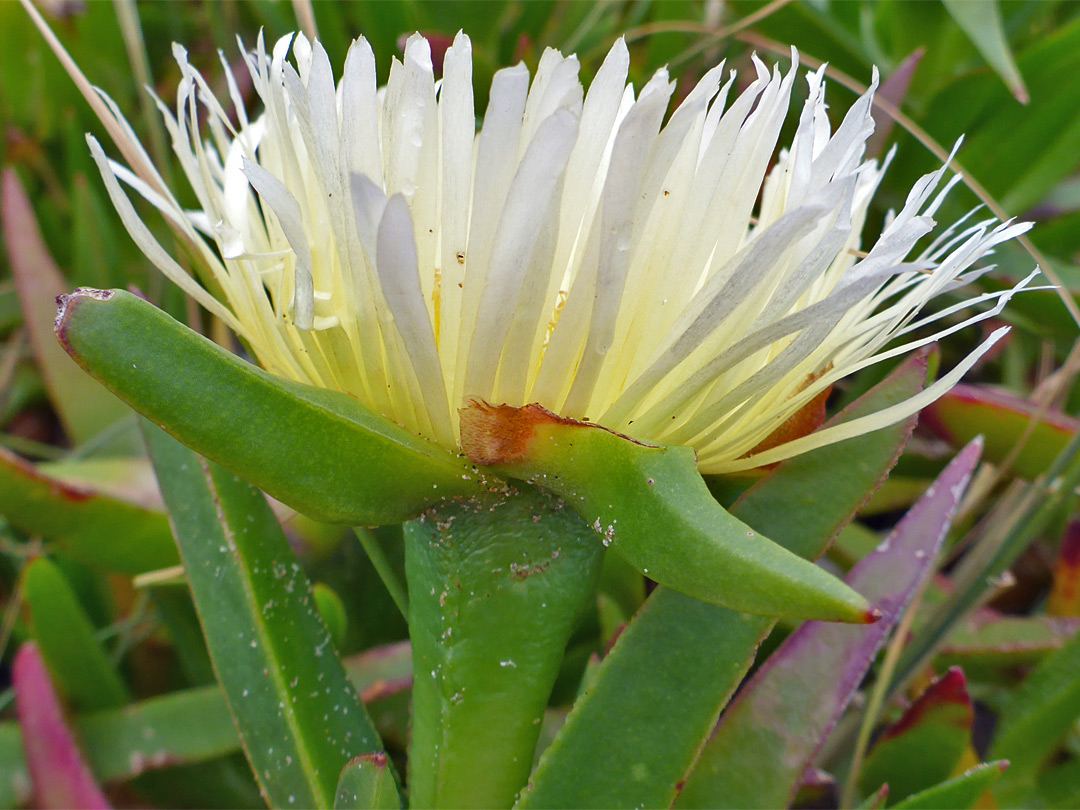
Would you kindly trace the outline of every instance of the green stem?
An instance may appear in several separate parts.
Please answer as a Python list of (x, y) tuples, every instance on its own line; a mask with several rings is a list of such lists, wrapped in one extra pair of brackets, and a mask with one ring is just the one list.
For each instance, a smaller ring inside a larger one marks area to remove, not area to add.
[(595, 533), (557, 497), (517, 482), (508, 492), (444, 502), (405, 526), (410, 631), (414, 669), (413, 708), (409, 785), (411, 807), (510, 807), (529, 776), (541, 719), (568, 640), (598, 577), (604, 550)]
[(408, 598), (405, 587), (393, 565), (387, 556), (374, 531), (366, 527), (354, 527), (354, 531), (365, 553), (403, 617), (408, 618)]

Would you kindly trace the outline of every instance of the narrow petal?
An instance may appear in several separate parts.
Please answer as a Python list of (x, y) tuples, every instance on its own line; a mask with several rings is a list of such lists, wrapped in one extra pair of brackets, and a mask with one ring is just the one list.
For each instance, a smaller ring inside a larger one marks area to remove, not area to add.
[(406, 198), (400, 193), (388, 198), (378, 229), (376, 263), (383, 291), (423, 394), (424, 404), (437, 433), (438, 440), (445, 443), (453, 441), (448, 404), (436, 347), (434, 333), (421, 291), (416, 248), (413, 238), (413, 225)]
[(244, 173), (263, 201), (276, 216), (295, 256), (293, 277), (292, 318), (298, 329), (308, 330), (314, 327), (314, 292), (312, 272), (312, 258), (304, 226), (301, 208), (286, 186), (257, 163), (244, 160)]
[(119, 184), (99, 143), (94, 137), (88, 135), (87, 140), (93, 157), (98, 166), (110, 198), (128, 232), (141, 250), (165, 276), (209, 311), (220, 318), (241, 335), (247, 332), (228, 310), (202, 287), (168, 255), (141, 220)]

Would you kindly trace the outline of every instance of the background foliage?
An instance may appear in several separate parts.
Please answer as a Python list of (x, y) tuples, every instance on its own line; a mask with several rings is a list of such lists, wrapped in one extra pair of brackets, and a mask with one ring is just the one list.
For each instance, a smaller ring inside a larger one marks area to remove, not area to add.
[[(618, 34), (627, 36), (635, 85), (666, 63), (684, 92), (720, 58), (745, 75), (751, 53), (783, 62), (794, 44), (806, 65), (829, 62), (831, 110), (839, 116), (879, 67), (886, 110), (878, 109), (874, 150), (900, 149), (871, 211), (868, 239), (918, 176), (939, 166), (941, 152), (966, 133), (958, 159), (969, 182), (954, 193), (938, 219), (949, 222), (979, 204), (1038, 223), (1027, 245), (1008, 245), (981, 284), (994, 291), (1042, 263), (1060, 289), (1024, 293), (1001, 316), (1016, 328), (956, 392), (929, 409), (890, 477), (834, 542), (825, 564), (844, 572), (874, 548), (972, 437), (986, 435), (984, 459), (935, 564), (938, 574), (898, 619), (912, 641), (892, 643), (833, 734), (811, 724), (796, 760), (819, 768), (790, 776), (800, 802), (856, 800), (890, 782), (893, 802), (966, 772), (963, 778), (907, 806), (982, 802), (990, 781), (999, 806), (1070, 806), (1080, 800), (1080, 682), (1075, 675), (1080, 625), (1080, 517), (1076, 496), (1080, 353), (1080, 3), (1049, 0), (634, 1), (430, 2), (316, 2), (314, 20), (333, 65), (341, 65), (349, 42), (361, 33), (371, 41), (383, 79), (405, 36), (416, 29), (438, 41), (464, 28), (474, 40), (478, 110), (494, 70), (521, 59), (532, 68), (547, 45), (578, 53), (587, 81)], [(179, 561), (134, 415), (72, 366), (52, 340), (53, 297), (76, 287), (136, 287), (178, 319), (213, 330), (133, 247), (107, 201), (82, 134), (108, 139), (18, 3), (0, 3), (0, 104), (4, 250), (0, 259), (0, 446), (0, 557), (0, 805), (27, 801), (29, 786), (9, 683), (18, 644), (33, 639), (72, 716), (95, 778), (122, 804), (142, 800), (165, 806), (247, 806), (261, 802), (220, 694), (187, 588), (171, 567)], [(156, 157), (168, 154), (139, 83), (170, 99), (179, 77), (169, 46), (179, 41), (215, 87), (223, 83), (217, 49), (233, 64), (262, 28), (269, 41), (297, 27), (294, 6), (283, 1), (138, 4), (49, 2), (50, 22), (88, 77), (114, 97)], [(277, 510), (337, 649), (389, 752), (400, 761), (407, 733), (410, 668), (404, 619), (378, 573), (404, 565), (400, 527), (345, 531)], [(540, 739), (549, 741), (610, 641), (642, 605), (648, 583), (611, 561), (568, 647)], [(879, 478), (904, 436), (857, 446), (866, 466), (819, 455), (807, 470), (786, 464), (787, 488), (825, 513), (830, 489), (852, 488), (852, 502), (819, 528), (822, 546)], [(746, 629), (746, 649), (730, 627), (722, 647), (675, 658), (686, 673), (733, 663), (732, 690), (753, 662), (753, 645), (770, 624)], [(682, 629), (715, 625), (660, 590), (629, 627), (629, 637), (646, 638), (657, 611)], [(559, 743), (567, 751), (580, 744), (589, 771), (622, 767), (600, 755), (604, 740), (582, 732)], [(589, 779), (563, 781), (578, 792), (562, 798), (540, 769), (533, 802), (581, 801)], [(856, 376), (833, 396), (836, 411), (859, 398), (889, 371)], [(622, 731), (642, 744), (681, 745), (682, 731), (653, 726)], [(625, 699), (656, 700), (612, 664), (601, 673)], [(735, 803), (748, 804), (783, 777), (762, 764)], [(839, 714), (852, 697), (826, 677), (804, 700), (817, 704), (830, 694)], [(948, 365), (973, 347), (980, 335), (960, 333), (940, 347)], [(750, 481), (709, 481), (721, 503), (733, 503)], [(754, 716), (753, 690), (721, 724), (731, 730)], [(794, 628), (779, 624), (756, 656), (758, 666)], [(700, 776), (681, 801), (708, 801), (708, 777)], [(798, 741), (759, 741), (766, 762)], [(723, 741), (703, 759), (716, 774), (725, 772)], [(671, 803), (675, 781), (649, 795), (648, 803)], [(752, 491), (734, 510), (754, 527)], [(1009, 770), (968, 768), (987, 759), (1013, 761)], [(600, 779), (598, 798), (625, 797)], [(646, 658), (664, 648), (635, 641)], [(686, 695), (667, 695), (689, 713)], [(769, 671), (783, 670), (785, 646)], [(602, 718), (602, 688), (592, 705)]]

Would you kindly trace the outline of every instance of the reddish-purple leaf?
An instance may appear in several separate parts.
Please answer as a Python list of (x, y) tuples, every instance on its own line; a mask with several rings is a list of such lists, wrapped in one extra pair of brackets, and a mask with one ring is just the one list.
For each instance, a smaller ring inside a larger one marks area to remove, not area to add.
[(21, 728), (26, 760), (37, 806), (44, 809), (76, 807), (97, 810), (110, 807), (80, 751), (76, 740), (64, 717), (63, 710), (37, 646), (31, 642), (23, 644), (16, 655), (12, 667), (12, 680), (15, 693), (16, 714)]
[(848, 627), (822, 622), (806, 622), (764, 663), (721, 719), (677, 802), (677, 807), (772, 807), (788, 805), (799, 780), (848, 704), (891, 630), (920, 585), (932, 571), (938, 551), (982, 449), (978, 440), (961, 451), (885, 541), (850, 572), (846, 582), (869, 599), (883, 613), (879, 623), (863, 627)]

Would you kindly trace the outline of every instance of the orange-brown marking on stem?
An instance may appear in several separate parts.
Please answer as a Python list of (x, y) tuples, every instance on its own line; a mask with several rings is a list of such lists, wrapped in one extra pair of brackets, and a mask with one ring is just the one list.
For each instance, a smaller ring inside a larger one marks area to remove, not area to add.
[(519, 407), (506, 404), (494, 405), (477, 398), (471, 398), (463, 408), (459, 408), (461, 447), (466, 457), (475, 464), (484, 466), (512, 464), (526, 457), (537, 428), (543, 425), (559, 425), (603, 430), (639, 445), (649, 447), (653, 446), (616, 432), (597, 424), (559, 416), (537, 403)]
[(461, 445), (463, 452), (473, 463), (484, 466), (510, 464), (525, 457), (537, 426), (545, 424), (585, 424), (561, 417), (536, 403), (517, 408), (506, 404), (494, 405), (479, 399), (472, 399), (463, 407), (459, 409)]

